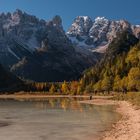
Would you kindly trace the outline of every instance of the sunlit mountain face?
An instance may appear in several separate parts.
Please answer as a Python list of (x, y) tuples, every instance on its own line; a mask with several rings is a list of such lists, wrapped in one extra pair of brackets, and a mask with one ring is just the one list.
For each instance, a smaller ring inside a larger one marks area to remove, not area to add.
[(138, 38), (140, 39), (140, 26), (130, 24), (128, 21), (124, 20), (114, 21), (116, 20), (109, 20), (104, 17), (97, 17), (96, 19), (92, 20), (90, 17), (86, 16), (77, 16), (71, 26), (67, 32), (67, 35), (74, 44), (83, 48), (85, 48), (92, 51), (93, 52), (97, 52), (104, 53), (108, 47), (109, 45), (116, 36), (118, 32), (121, 32), (125, 30), (130, 32)]

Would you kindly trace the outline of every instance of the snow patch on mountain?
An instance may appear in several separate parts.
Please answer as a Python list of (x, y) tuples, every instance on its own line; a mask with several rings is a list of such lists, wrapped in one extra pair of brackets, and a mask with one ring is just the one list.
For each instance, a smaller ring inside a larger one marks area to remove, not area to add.
[(70, 35), (86, 35), (91, 27), (92, 25), (92, 21), (90, 17), (86, 16), (78, 16), (74, 21), (74, 22), (71, 27), (68, 31), (67, 33)]
[[(93, 20), (92, 21), (90, 17), (78, 16), (74, 21), (72, 25), (69, 29), (67, 33), (67, 35), (72, 42), (76, 43), (77, 46), (84, 47), (88, 49), (89, 49), (90, 46), (92, 46), (90, 50), (92, 51), (96, 51), (96, 49), (99, 53), (100, 49), (102, 53), (103, 52), (116, 36), (117, 33), (122, 31), (125, 30), (126, 30), (133, 33), (137, 38), (140, 38), (140, 25), (135, 25), (137, 26), (132, 25), (127, 21), (123, 20), (117, 21), (109, 20), (104, 17), (98, 17)], [(84, 24), (84, 23), (88, 23), (89, 24)]]
[(20, 60), (20, 56), (19, 58), (9, 47), (8, 49), (9, 53), (11, 53), (16, 59)]
[(93, 45), (87, 45), (85, 42), (85, 40), (88, 38), (86, 36), (82, 36), (81, 39), (82, 40), (79, 40), (75, 37), (72, 37), (72, 36), (68, 38), (72, 41), (73, 44), (82, 48), (88, 49), (92, 49), (96, 47)]
[(28, 45), (30, 49), (35, 50), (33, 49), (39, 48), (39, 44), (34, 34), (33, 34), (29, 40), (27, 44)]

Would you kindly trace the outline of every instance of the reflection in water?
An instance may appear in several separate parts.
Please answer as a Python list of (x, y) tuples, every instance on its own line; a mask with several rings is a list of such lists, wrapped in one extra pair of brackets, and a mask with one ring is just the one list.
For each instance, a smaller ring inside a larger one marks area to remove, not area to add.
[[(72, 109), (70, 110), (73, 110), (83, 112), (85, 107), (86, 106), (82, 104), (78, 101), (84, 100), (84, 98), (55, 98), (41, 99), (43, 98), (39, 99), (40, 98), (36, 99), (15, 99), (15, 100), (23, 102), (32, 102), (35, 107), (36, 108), (41, 109), (45, 109), (49, 108), (53, 109), (57, 108), (65, 110), (64, 111)], [(93, 108), (93, 106), (88, 105), (88, 108), (85, 109), (88, 110), (86, 109), (92, 110)], [(87, 99), (86, 97), (85, 99)]]
[(0, 124), (11, 124), (0, 128), (0, 140), (38, 140), (92, 140), (99, 136), (100, 132), (101, 132), (109, 128), (113, 122), (119, 120), (119, 115), (111, 110), (116, 108), (113, 106), (99, 106), (83, 104), (79, 104), (79, 100), (84, 100), (84, 98), (48, 98), (44, 99), (24, 99), (4, 100), (0, 99)]

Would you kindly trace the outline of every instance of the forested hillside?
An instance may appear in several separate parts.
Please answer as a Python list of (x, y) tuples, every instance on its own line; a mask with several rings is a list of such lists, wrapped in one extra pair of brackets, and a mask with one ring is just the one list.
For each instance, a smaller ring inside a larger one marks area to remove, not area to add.
[(0, 65), (0, 92), (9, 91), (16, 91), (20, 90), (23, 86), (23, 82), (21, 80), (11, 73), (7, 71)]
[(138, 43), (138, 41), (131, 33), (127, 32), (122, 32), (124, 33), (119, 33), (116, 38), (110, 45), (104, 57), (101, 62), (94, 67), (86, 71), (83, 77), (80, 81), (84, 87), (85, 90), (89, 92), (92, 91), (119, 91), (140, 91), (140, 43)]

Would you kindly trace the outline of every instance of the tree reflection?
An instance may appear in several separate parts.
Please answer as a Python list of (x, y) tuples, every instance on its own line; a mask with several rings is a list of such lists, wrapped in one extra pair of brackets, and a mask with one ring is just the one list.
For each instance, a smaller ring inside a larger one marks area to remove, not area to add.
[(82, 112), (89, 110), (89, 111), (93, 109), (93, 106), (81, 104), (79, 101), (82, 100), (84, 100), (84, 98), (46, 98), (42, 99), (36, 98), (34, 99), (16, 99), (16, 100), (24, 102), (29, 101), (27, 102), (32, 102), (33, 106), (38, 109), (57, 109), (55, 108), (59, 109), (63, 109), (65, 111), (70, 110)]

